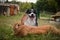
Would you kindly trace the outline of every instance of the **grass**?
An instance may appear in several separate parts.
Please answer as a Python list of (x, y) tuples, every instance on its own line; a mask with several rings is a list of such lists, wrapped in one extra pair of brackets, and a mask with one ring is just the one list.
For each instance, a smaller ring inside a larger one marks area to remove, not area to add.
[[(49, 33), (45, 35), (46, 34), (34, 35), (28, 35), (24, 37), (20, 37), (19, 35), (19, 37), (12, 35), (13, 33), (13, 29), (12, 28), (14, 23), (18, 21), (20, 21), (20, 20), (24, 13), (19, 13), (18, 15), (14, 16), (6, 16), (0, 15), (0, 40), (60, 40), (60, 36), (59, 35), (51, 34), (49, 31)], [(46, 21), (38, 20), (39, 24), (40, 25), (44, 25), (44, 22)], [(49, 22), (45, 23), (48, 24), (48, 23)]]
[(40, 13), (40, 17), (51, 18), (51, 16), (50, 12), (48, 12), (44, 11)]

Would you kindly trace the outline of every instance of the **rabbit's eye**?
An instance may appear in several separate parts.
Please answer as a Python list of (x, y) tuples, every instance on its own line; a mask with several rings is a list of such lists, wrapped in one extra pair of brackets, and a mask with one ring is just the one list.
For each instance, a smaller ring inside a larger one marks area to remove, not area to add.
[(20, 26), (19, 23), (18, 26)]

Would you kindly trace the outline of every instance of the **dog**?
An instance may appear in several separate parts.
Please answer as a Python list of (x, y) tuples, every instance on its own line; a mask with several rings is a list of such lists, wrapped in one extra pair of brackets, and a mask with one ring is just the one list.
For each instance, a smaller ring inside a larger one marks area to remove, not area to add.
[(38, 26), (37, 18), (36, 14), (37, 16), (37, 13), (35, 9), (28, 9), (25, 11), (25, 15), (22, 17), (21, 22), (22, 24), (32, 26)]
[(15, 35), (19, 36), (17, 35), (21, 36), (25, 36), (29, 34), (46, 34), (51, 31), (52, 33), (56, 34), (60, 34), (60, 30), (55, 27), (54, 27), (50, 25), (38, 26), (39, 27), (35, 26), (31, 26), (23, 25), (22, 24), (18, 22), (14, 24), (13, 28), (14, 32), (14, 36)]

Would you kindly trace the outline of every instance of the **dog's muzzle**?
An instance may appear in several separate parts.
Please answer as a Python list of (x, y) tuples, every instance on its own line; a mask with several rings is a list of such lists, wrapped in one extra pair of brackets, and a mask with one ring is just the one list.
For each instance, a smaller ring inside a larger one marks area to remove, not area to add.
[(33, 18), (34, 18), (34, 15), (32, 13), (30, 17)]
[(35, 14), (29, 14), (30, 19), (31, 18), (34, 18), (35, 16)]

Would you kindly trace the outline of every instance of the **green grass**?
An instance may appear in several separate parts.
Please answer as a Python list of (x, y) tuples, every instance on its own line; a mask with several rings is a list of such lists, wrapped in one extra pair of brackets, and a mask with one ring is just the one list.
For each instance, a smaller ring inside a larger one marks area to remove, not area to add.
[[(46, 34), (34, 35), (28, 35), (24, 37), (17, 36), (19, 37), (12, 35), (13, 33), (13, 29), (12, 28), (14, 23), (18, 21), (20, 21), (20, 20), (24, 13), (19, 13), (18, 15), (14, 16), (4, 16), (0, 15), (0, 40), (60, 40), (60, 36), (59, 35), (51, 34), (49, 31), (49, 33), (45, 35)], [(39, 24), (41, 24), (41, 26), (44, 22), (43, 20), (43, 22), (39, 20), (39, 22), (38, 20)], [(41, 22), (42, 22), (43, 23), (41, 23)], [(47, 21), (47, 23), (48, 23), (48, 22)]]
[(51, 12), (48, 12), (44, 11), (40, 13), (40, 17), (52, 18), (51, 17)]

